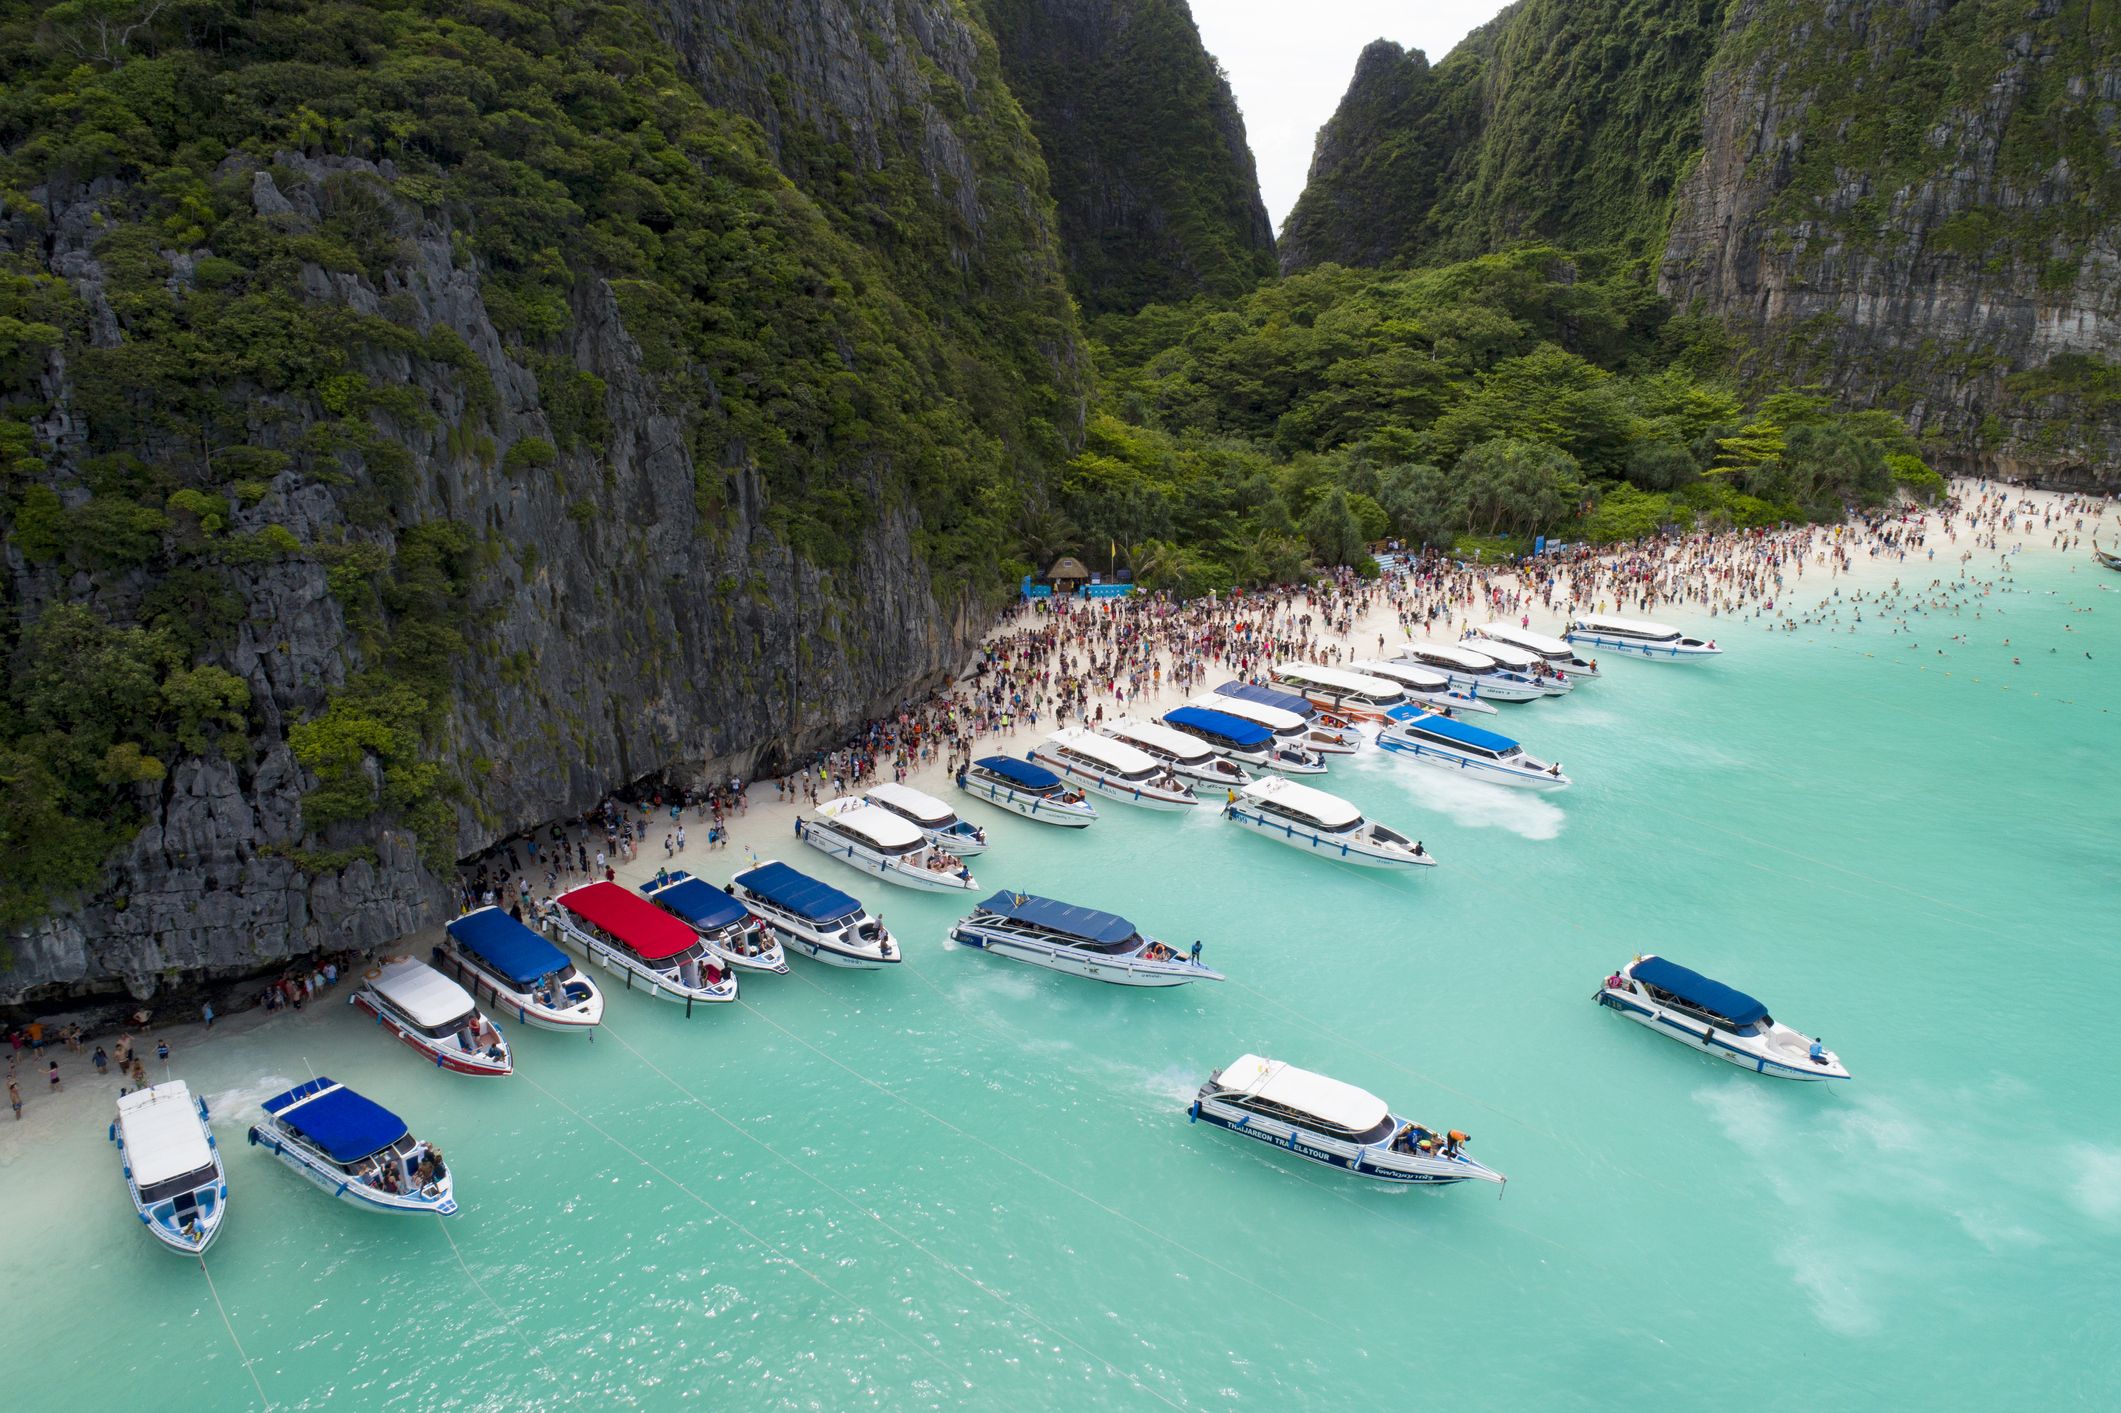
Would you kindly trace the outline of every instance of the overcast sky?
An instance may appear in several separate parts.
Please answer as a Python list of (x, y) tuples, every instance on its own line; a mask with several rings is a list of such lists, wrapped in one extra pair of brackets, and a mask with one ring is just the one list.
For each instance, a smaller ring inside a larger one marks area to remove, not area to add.
[(1432, 62), (1438, 61), (1468, 32), (1502, 9), (1503, 0), (1190, 0), (1207, 48), (1226, 69), (1243, 113), (1268, 212), (1278, 230), (1302, 190), (1317, 129), (1328, 120), (1345, 90), (1362, 47), (1380, 36), (1426, 52)]

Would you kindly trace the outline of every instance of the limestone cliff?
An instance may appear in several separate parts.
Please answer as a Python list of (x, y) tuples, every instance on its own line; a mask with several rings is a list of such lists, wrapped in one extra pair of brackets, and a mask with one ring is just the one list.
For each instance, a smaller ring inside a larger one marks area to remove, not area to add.
[(1843, 397), (1900, 411), (1944, 468), (2063, 486), (2121, 486), (2121, 105), (2121, 12), (2076, 0), (1828, 5), (1751, 0), (1736, 6), (1703, 102), (1702, 154), (1677, 193), (1660, 284), (1676, 301), (1712, 310), (1785, 374), (1815, 379)]
[(996, 36), (1007, 81), (1030, 115), (1048, 165), (1072, 287), (1088, 313), (1131, 312), (1150, 302), (1173, 302), (1201, 294), (1227, 298), (1239, 295), (1275, 273), (1274, 240), (1237, 103), (1215, 60), (1206, 51), (1185, 0), (980, 0)]
[(1528, 240), (1621, 247), (1659, 262), (1661, 289), (1680, 306), (1714, 315), (1738, 336), (1740, 374), (1816, 383), (1844, 400), (1902, 413), (1940, 468), (2079, 485), (2121, 480), (2121, 335), (2115, 266), (2121, 246), (2121, 12), (2089, 0), (1592, 0), (1520, 0), (1434, 66), (1383, 41), (1366, 50), (1341, 109), (1321, 133), (1310, 182), (1282, 236), (1283, 265), (1432, 263)]
[[(429, 3), (388, 11), (251, 6), (200, 30), (160, 20), (92, 65), (64, 33), (10, 29), (0, 102), (0, 624), (0, 840), (12, 862), (0, 1001), (127, 987), (143, 995), (173, 973), (239, 974), (314, 948), (380, 942), (442, 917), (449, 861), (657, 771), (724, 776), (795, 758), (951, 671), (1006, 574), (1007, 525), (1081, 422), (1085, 373), (1041, 160), (985, 35), (951, 0), (704, 0), (539, 13)], [(58, 660), (71, 651), (109, 692), (68, 691)]]

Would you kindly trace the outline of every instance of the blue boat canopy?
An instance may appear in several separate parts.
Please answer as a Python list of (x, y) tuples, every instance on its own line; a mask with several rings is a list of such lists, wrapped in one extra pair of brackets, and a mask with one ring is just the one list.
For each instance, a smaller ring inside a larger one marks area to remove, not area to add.
[(1229, 740), (1239, 748), (1250, 749), (1269, 745), (1273, 740), (1273, 733), (1266, 728), (1248, 720), (1210, 709), (1191, 706), (1183, 706), (1166, 713), (1163, 719), (1174, 726), (1193, 726)]
[(1631, 973), (1635, 978), (1702, 1009), (1716, 1013), (1739, 1025), (1755, 1023), (1769, 1016), (1767, 1007), (1757, 999), (1660, 957), (1650, 957), (1632, 966)]
[(570, 959), (544, 937), (497, 907), (485, 907), (449, 922), (444, 929), (461, 948), (479, 958), (521, 990), (528, 990), (546, 975), (571, 969)]
[(732, 896), (683, 871), (673, 871), (667, 885), (659, 887), (652, 883), (643, 886), (642, 892), (665, 909), (700, 931), (711, 931), (726, 927), (747, 917), (749, 911)]
[(996, 754), (975, 762), (978, 766), (1024, 787), (1037, 790), (1046, 790), (1061, 785), (1060, 777), (1044, 768), (1030, 762)]
[(349, 1163), (369, 1156), (397, 1142), (409, 1132), (406, 1125), (396, 1115), (327, 1077), (319, 1077), (264, 1102), (265, 1111), (314, 1143), (336, 1162)]
[(1101, 943), (1121, 942), (1135, 935), (1135, 926), (1123, 917), (1027, 894), (1000, 891), (980, 905), (981, 909), (1015, 920)]
[(1277, 708), (1297, 715), (1307, 720), (1316, 715), (1319, 710), (1312, 702), (1302, 696), (1241, 681), (1231, 681), (1215, 688), (1217, 693), (1253, 703)]
[(1468, 724), (1462, 721), (1437, 715), (1426, 715), (1410, 719), (1407, 723), (1410, 727), (1463, 744), (1499, 753), (1505, 753), (1519, 748), (1519, 743), (1511, 739)]
[(801, 873), (780, 861), (769, 861), (738, 875), (736, 882), (769, 901), (816, 923), (836, 921), (861, 910), (862, 904), (850, 895)]

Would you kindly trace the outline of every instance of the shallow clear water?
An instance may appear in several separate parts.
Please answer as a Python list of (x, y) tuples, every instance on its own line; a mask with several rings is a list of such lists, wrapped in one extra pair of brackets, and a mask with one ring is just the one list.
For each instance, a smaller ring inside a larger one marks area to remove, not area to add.
[[(1220, 823), (1110, 808), (1087, 834), (1065, 834), (970, 805), (996, 837), (980, 879), (1114, 909), (1182, 946), (1198, 936), (1232, 982), (1159, 993), (1112, 990), (944, 946), (956, 901), (860, 884), (805, 850), (791, 861), (866, 895), (908, 943), (908, 965), (880, 975), (818, 969), (746, 982), (747, 1008), (695, 1016), (616, 993), (596, 1043), (518, 1030), (518, 1076), (488, 1083), (437, 1074), (337, 1002), (177, 1055), (176, 1072), (212, 1099), (233, 1188), (230, 1222), (207, 1263), (266, 1396), (282, 1407), (775, 1406), (1333, 1404), (1441, 1387), (1479, 1407), (1542, 1409), (1766, 1399), (1825, 1407), (2105, 1404), (2121, 1364), (2121, 1090), (2102, 1030), (2121, 996), (2112, 947), (2121, 825), (2121, 595), (2049, 558), (1983, 612), (1907, 637), (1720, 629), (1730, 653), (1701, 669), (1621, 662), (1570, 699), (1507, 710), (1501, 724), (1580, 782), (1555, 800), (1486, 789), (1372, 752), (1323, 783), (1425, 839), (1444, 866), (1407, 880), (1320, 863)], [(75, 1406), (239, 1406), (255, 1397), (197, 1265), (159, 1252), (128, 1218), (100, 1113), (54, 1142), (10, 1154), (0, 1359)], [(1475, 1153), (1511, 1176), (1507, 1191), (1404, 1192), (1356, 1182), (1184, 1120), (1205, 1073), (1249, 1048), (1372, 1088), (1409, 1116), (1473, 1132)], [(449, 1149), (465, 1213), (452, 1222), (368, 1217), (328, 1201), (242, 1141), (257, 1101), (316, 1068), (369, 1092)], [(1607, 969), (1654, 949), (1765, 997), (1779, 1018), (1827, 1038), (1857, 1076), (1837, 1089), (1766, 1082), (1662, 1041), (1590, 1003)]]

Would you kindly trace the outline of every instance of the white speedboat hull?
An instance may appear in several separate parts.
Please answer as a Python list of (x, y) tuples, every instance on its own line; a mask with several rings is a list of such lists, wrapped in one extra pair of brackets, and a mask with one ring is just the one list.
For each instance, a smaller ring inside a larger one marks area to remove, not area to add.
[(1570, 643), (1595, 648), (1601, 652), (1654, 661), (1705, 661), (1722, 655), (1723, 650), (1696, 639), (1682, 639), (1676, 643), (1659, 643), (1604, 634), (1578, 629), (1573, 629), (1562, 636)]
[(1149, 785), (1141, 785), (1105, 774), (1059, 756), (1035, 749), (1029, 754), (1032, 761), (1086, 791), (1145, 809), (1167, 811), (1190, 809), (1199, 803), (1189, 788), (1170, 789)]
[(1297, 849), (1358, 866), (1390, 870), (1406, 870), (1435, 866), (1434, 857), (1426, 853), (1416, 855), (1404, 850), (1382, 847), (1359, 835), (1342, 835), (1315, 830), (1245, 808), (1239, 802), (1224, 806), (1224, 818), (1256, 834)]
[[(1405, 1154), (1386, 1146), (1373, 1147), (1358, 1145), (1285, 1122), (1248, 1112), (1211, 1097), (1197, 1097), (1190, 1108), (1188, 1117), (1279, 1149), (1307, 1162), (1382, 1181), (1399, 1184), (1439, 1187), (1471, 1180), (1503, 1182), (1501, 1175), (1467, 1156)], [(1395, 1129), (1404, 1121), (1393, 1119)]]
[(470, 991), (475, 1000), (483, 1000), (500, 1013), (527, 1027), (562, 1033), (581, 1034), (590, 1031), (601, 1022), (604, 1002), (601, 991), (583, 975), (578, 984), (587, 988), (587, 999), (567, 1007), (548, 1007), (539, 1003), (535, 996), (513, 990), (471, 962), (448, 941), (446, 932), (444, 944), (433, 949), (431, 965)]
[(1659, 1035), (1745, 1070), (1773, 1078), (1807, 1082), (1843, 1081), (1850, 1076), (1838, 1063), (1822, 1066), (1809, 1061), (1802, 1035), (1780, 1024), (1755, 1036), (1742, 1036), (1710, 1026), (1697, 1018), (1660, 1005), (1646, 995), (1601, 987), (1596, 997), (1599, 1003)]
[(883, 855), (850, 843), (845, 837), (815, 827), (805, 820), (797, 820), (794, 831), (801, 842), (851, 868), (895, 885), (921, 891), (948, 893), (971, 892), (979, 886), (968, 870), (961, 874), (940, 872), (917, 865), (909, 865), (894, 857)]
[(1097, 819), (1097, 811), (1087, 800), (1070, 803), (975, 776), (965, 775), (957, 779), (958, 788), (1001, 808), (1042, 823), (1071, 828), (1086, 827)]
[(720, 984), (689, 986), (680, 979), (656, 970), (636, 957), (574, 928), (566, 919), (565, 910), (560, 910), (558, 929), (562, 941), (582, 951), (588, 959), (620, 978), (622, 989), (631, 993), (644, 994), (654, 999), (684, 1005), (689, 1016), (694, 1005), (735, 1002), (739, 995), (739, 984), (734, 974), (725, 974)]
[[(513, 1072), (512, 1057), (504, 1037), (496, 1040), (502, 1054), (497, 1058), (488, 1056), (483, 1050), (466, 1051), (453, 1038), (435, 1038), (414, 1029), (377, 997), (372, 988), (364, 987), (349, 998), (349, 1004), (374, 1018), (376, 1024), (440, 1068), (459, 1074), (488, 1077), (503, 1077)], [(498, 1037), (500, 1027), (489, 1021)]]
[(457, 1211), (451, 1176), (444, 1178), (413, 1194), (390, 1193), (354, 1180), (335, 1166), (327, 1166), (293, 1141), (287, 1140), (267, 1125), (255, 1125), (249, 1131), (249, 1142), (266, 1150), (288, 1168), (334, 1198), (360, 1210), (395, 1215), (454, 1215)]
[(1454, 688), (1484, 702), (1521, 702), (1539, 699), (1547, 695), (1543, 689), (1527, 681), (1513, 680), (1493, 674), (1474, 674), (1442, 664), (1404, 657), (1402, 660), (1444, 676)]
[(1455, 751), (1388, 730), (1379, 734), (1378, 747), (1400, 757), (1454, 773), (1461, 777), (1514, 788), (1543, 792), (1557, 791), (1568, 788), (1573, 782), (1566, 776), (1549, 774), (1545, 769), (1518, 768), (1471, 754)]
[(1171, 987), (1203, 980), (1225, 980), (1221, 974), (1189, 960), (1149, 961), (1134, 955), (1101, 954), (1015, 935), (1006, 930), (962, 922), (949, 933), (951, 940), (965, 947), (1066, 974), (1116, 985), (1135, 987)]

